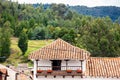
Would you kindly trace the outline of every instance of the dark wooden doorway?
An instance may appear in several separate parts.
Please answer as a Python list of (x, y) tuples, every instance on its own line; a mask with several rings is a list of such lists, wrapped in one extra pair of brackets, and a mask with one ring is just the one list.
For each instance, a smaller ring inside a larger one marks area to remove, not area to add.
[(61, 60), (52, 60), (52, 70), (61, 70)]

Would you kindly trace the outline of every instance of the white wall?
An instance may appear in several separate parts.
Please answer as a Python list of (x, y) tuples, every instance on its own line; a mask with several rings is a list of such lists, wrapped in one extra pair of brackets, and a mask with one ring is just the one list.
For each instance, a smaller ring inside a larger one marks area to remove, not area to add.
[[(81, 62), (76, 60), (77, 61), (73, 60), (70, 60), (72, 61), (68, 61), (68, 65), (67, 69), (69, 69), (73, 70), (82, 69), (79, 67), (68, 67), (71, 66), (81, 66)], [(38, 61), (38, 66), (51, 66), (52, 65), (51, 62), (52, 61), (46, 60), (42, 60)], [(82, 65), (83, 63), (83, 67), (82, 68), (84, 72), (86, 69), (86, 61), (83, 61)], [(45, 70), (52, 69), (50, 68), (52, 67), (48, 68), (45, 67), (41, 67), (38, 69)], [(66, 61), (62, 61), (61, 66), (66, 66)], [(66, 70), (66, 67), (62, 67), (61, 70)]]
[[(120, 78), (105, 78), (99, 77), (95, 78), (93, 77), (82, 78), (79, 76), (74, 76), (74, 78), (73, 78), (70, 76), (65, 76), (65, 78), (64, 78), (61, 76), (56, 76), (56, 78), (55, 78), (52, 76), (47, 76), (47, 78), (44, 77), (46, 76), (40, 76), (36, 79), (39, 80), (120, 80)], [(46, 60), (42, 60), (40, 61), (39, 61), (38, 65), (41, 66), (51, 66), (51, 61)], [(79, 61), (68, 61), (68, 66), (81, 66), (81, 62)], [(87, 60), (83, 61), (83, 71), (87, 70), (86, 69), (86, 61)], [(66, 61), (62, 61), (61, 66), (66, 66)], [(44, 67), (40, 69), (45, 70), (47, 69)], [(73, 68), (73, 70), (76, 70), (78, 68)], [(62, 70), (66, 69), (67, 68), (62, 68)], [(71, 68), (70, 67), (70, 69), (71, 69)]]
[[(51, 66), (51, 61), (47, 60), (42, 60), (38, 61), (38, 66)], [(53, 69), (51, 67), (47, 68), (45, 67), (40, 67), (39, 69), (44, 70)]]
[[(69, 69), (73, 70), (82, 69), (80, 68), (82, 67), (78, 67), (82, 65), (81, 64), (81, 62), (80, 61), (70, 60), (72, 61), (67, 61), (68, 65), (67, 69)], [(66, 61), (62, 61), (61, 66), (66, 66)], [(68, 66), (79, 66), (75, 67), (70, 67)], [(65, 70), (66, 68), (63, 67), (62, 70)]]
[(48, 76), (47, 78), (43, 77), (38, 77), (38, 79), (36, 80), (120, 80), (120, 78), (91, 78), (93, 77), (89, 78), (91, 77), (87, 78), (83, 78), (77, 77), (72, 78), (71, 76), (67, 76), (64, 78), (61, 76), (56, 76), (56, 78), (55, 78), (52, 76)]

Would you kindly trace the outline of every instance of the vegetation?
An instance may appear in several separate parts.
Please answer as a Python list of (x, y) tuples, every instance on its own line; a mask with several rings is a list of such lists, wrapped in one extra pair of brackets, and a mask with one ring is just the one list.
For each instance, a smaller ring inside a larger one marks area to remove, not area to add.
[[(115, 20), (119, 19), (120, 13), (120, 7), (112, 6), (103, 6), (93, 7), (81, 6), (77, 5), (75, 6), (71, 6), (67, 5), (68, 9), (72, 10), (80, 14), (86, 15), (90, 15), (96, 17), (104, 17), (109, 16), (112, 20), (113, 21), (117, 21)], [(44, 9), (46, 9), (50, 7), (52, 5), (50, 4), (44, 4), (43, 7), (44, 5)], [(37, 7), (41, 4), (33, 4), (34, 7)]]
[(29, 65), (31, 62), (29, 61), (27, 56), (32, 52), (39, 49), (39, 48), (43, 47), (48, 44), (52, 42), (54, 40), (29, 40), (28, 43), (28, 47), (27, 51), (24, 56), (23, 56), (21, 51), (18, 46), (18, 40), (20, 39), (12, 37), (11, 40), (11, 48), (10, 46), (11, 50), (11, 54), (6, 60), (4, 63), (4, 65), (8, 65), (9, 64), (17, 66), (19, 62), (20, 63), (26, 63), (26, 61)]
[[(83, 48), (91, 52), (91, 56), (97, 56), (112, 57), (116, 57), (120, 56), (120, 31), (120, 26), (119, 21), (120, 21), (119, 17), (114, 23), (109, 17), (97, 17), (87, 16), (80, 14), (77, 13), (69, 9), (69, 7), (64, 5), (65, 4), (52, 4), (48, 7), (44, 8), (44, 5), (40, 4), (38, 5), (40, 6), (35, 7), (34, 8), (32, 4), (18, 4), (17, 2), (13, 2), (6, 0), (0, 0), (0, 45), (0, 53), (2, 57), (3, 53), (6, 57), (6, 55), (9, 56), (10, 50), (9, 46), (11, 45), (9, 40), (10, 38), (10, 32), (12, 32), (12, 36), (14, 37), (18, 37), (21, 36), (22, 31), (25, 30), (29, 40), (35, 40), (50, 39), (54, 39), (61, 38), (67, 41), (73, 45)], [(27, 45), (26, 48), (21, 49), (25, 55), (23, 56), (27, 56), (28, 56), (28, 52), (27, 50), (27, 55), (26, 54), (25, 52), (27, 48)], [(3, 47), (7, 50), (3, 50), (2, 48)], [(2, 41), (6, 40), (4, 43), (4, 45)], [(4, 47), (7, 46), (8, 48)], [(3, 35), (4, 33), (4, 37)]]
[(91, 7), (93, 8), (89, 7), (91, 8), (84, 6), (70, 6), (70, 10), (71, 9), (81, 14), (94, 16), (97, 17), (104, 17), (109, 16), (112, 20), (113, 21), (117, 20), (119, 18), (120, 14), (120, 7), (111, 6), (107, 6), (95, 7)]
[(20, 35), (18, 43), (18, 46), (21, 50), (23, 54), (24, 55), (27, 50), (28, 46), (28, 37), (25, 31), (23, 30)]
[[(8, 58), (6, 57), (9, 57), (10, 53), (10, 46), (11, 40), (10, 42), (11, 32), (10, 25), (9, 21), (8, 21), (4, 23), (2, 28), (0, 30), (0, 56)], [(0, 59), (0, 61), (1, 61), (1, 60)]]

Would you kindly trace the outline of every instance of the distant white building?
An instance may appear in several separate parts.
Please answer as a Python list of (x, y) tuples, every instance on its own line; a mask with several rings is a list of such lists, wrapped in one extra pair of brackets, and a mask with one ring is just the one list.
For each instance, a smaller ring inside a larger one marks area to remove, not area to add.
[(120, 79), (120, 58), (102, 58), (90, 57), (90, 53), (87, 51), (83, 49), (81, 49), (70, 44), (66, 42), (61, 39), (57, 39), (57, 40), (53, 42), (47, 46), (44, 47), (30, 54), (29, 59), (33, 60), (34, 62), (34, 68), (33, 72), (34, 80), (102, 80), (100, 79), (107, 80), (116, 80)]

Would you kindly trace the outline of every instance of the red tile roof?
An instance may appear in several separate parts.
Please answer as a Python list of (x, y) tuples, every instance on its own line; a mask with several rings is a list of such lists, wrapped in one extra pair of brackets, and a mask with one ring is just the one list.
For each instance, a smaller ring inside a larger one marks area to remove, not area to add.
[(44, 47), (30, 54), (29, 59), (40, 59), (55, 60), (63, 60), (67, 59), (78, 60), (82, 60), (87, 59), (90, 55), (91, 54), (87, 51), (83, 49), (81, 49), (70, 44), (66, 42), (61, 39), (58, 39), (56, 40), (47, 46)]
[(87, 61), (87, 65), (86, 76), (97, 77), (108, 77), (106, 78), (111, 77), (115, 77), (120, 78), (120, 58), (102, 58), (92, 57)]
[(4, 68), (0, 68), (0, 72), (3, 74), (7, 75), (7, 70)]
[(28, 80), (28, 77), (25, 75), (21, 73), (17, 76), (18, 79), (23, 80)]

